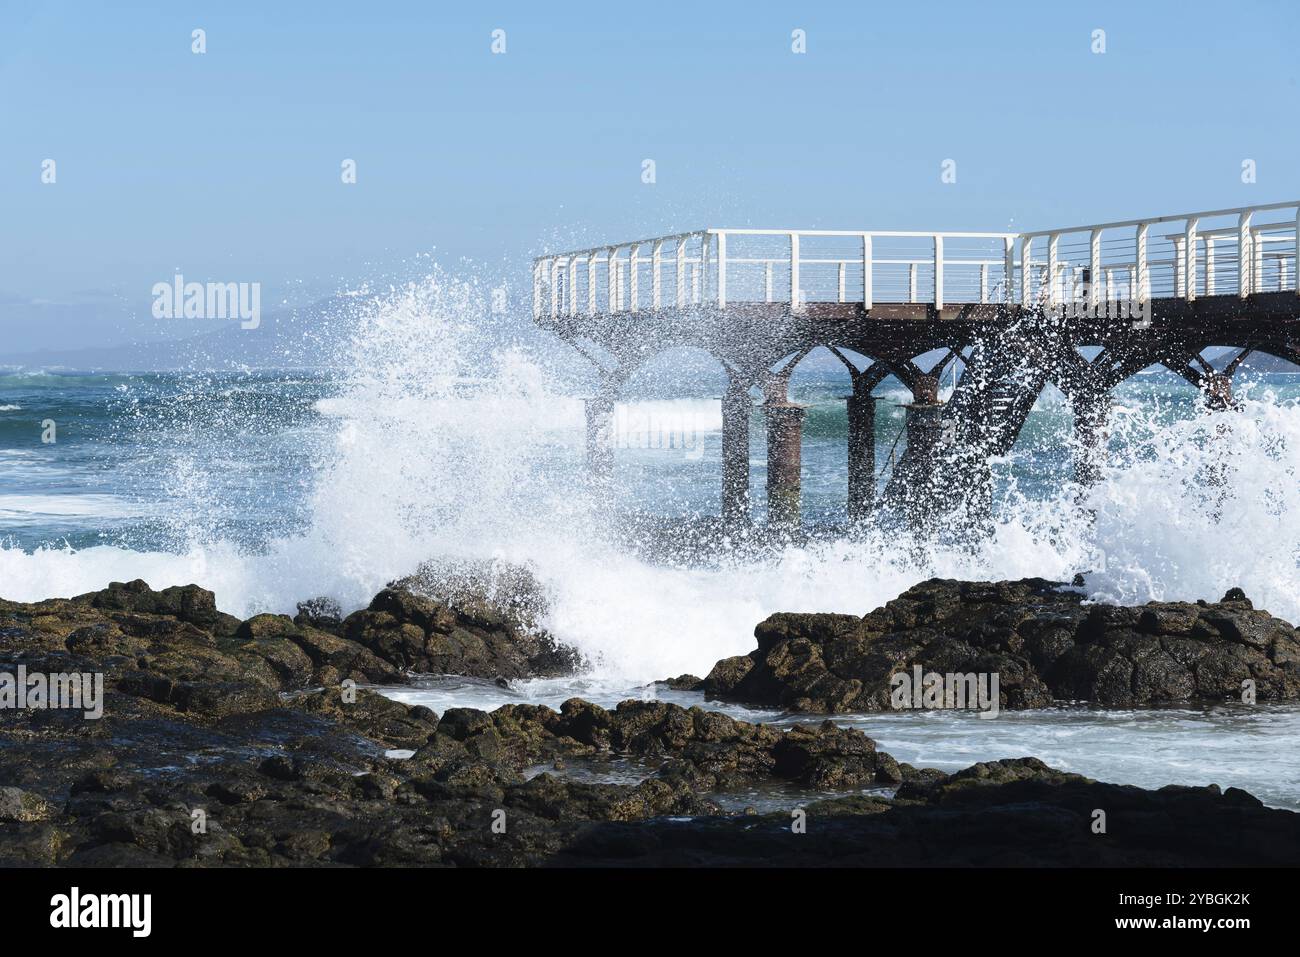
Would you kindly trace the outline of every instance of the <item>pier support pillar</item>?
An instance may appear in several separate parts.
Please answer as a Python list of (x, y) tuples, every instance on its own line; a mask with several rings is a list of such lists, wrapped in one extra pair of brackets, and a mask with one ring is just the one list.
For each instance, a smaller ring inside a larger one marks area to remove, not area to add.
[(613, 471), (614, 421), (614, 399), (606, 395), (585, 400), (586, 422), (586, 454), (589, 480), (597, 487), (607, 487), (612, 481)]
[(1202, 387), (1204, 393), (1206, 407), (1212, 411), (1222, 411), (1232, 408), (1234, 404), (1232, 382), (1231, 376), (1221, 373), (1214, 373), (1207, 376)]
[(905, 407), (905, 418), (910, 473), (909, 482), (920, 480), (932, 481), (940, 458), (940, 450), (944, 443), (943, 404), (937, 403), (914, 403)]
[(877, 399), (868, 392), (857, 389), (855, 384), (855, 392), (847, 398), (848, 438), (848, 491), (847, 508), (849, 521), (854, 524), (864, 521), (872, 512), (874, 505), (876, 480), (875, 475), (875, 416)]
[(921, 376), (912, 385), (914, 401), (905, 407), (905, 422), (907, 450), (904, 460), (906, 469), (900, 476), (903, 482), (903, 497), (909, 519), (915, 525), (927, 525), (935, 514), (945, 511), (944, 478), (939, 474), (942, 464), (942, 454), (949, 437), (945, 433), (945, 405), (938, 400), (938, 379), (932, 376)]
[(924, 406), (940, 405), (939, 392), (939, 378), (935, 375), (921, 375), (916, 377), (911, 387), (913, 395), (913, 405)]
[(769, 525), (787, 529), (796, 529), (801, 523), (801, 437), (805, 408), (791, 403), (769, 401), (762, 406), (767, 419), (767, 496)]
[(914, 464), (916, 476), (928, 479), (933, 475), (945, 437), (943, 419), (944, 404), (939, 401), (939, 381), (937, 376), (922, 375), (912, 384), (913, 402), (906, 409), (907, 443), (910, 451), (909, 456)]
[(731, 381), (722, 399), (722, 492), (721, 509), (724, 528), (732, 529), (748, 524), (750, 517), (750, 490), (749, 479), (750, 437), (749, 433), (752, 402), (748, 390), (742, 383)]
[[(1227, 455), (1221, 454), (1212, 456), (1204, 462), (1198, 472), (1201, 484), (1218, 490), (1208, 508), (1208, 514), (1216, 521), (1221, 517), (1223, 506), (1227, 498), (1232, 466)], [(1207, 375), (1201, 383), (1206, 411), (1210, 413), (1225, 412), (1236, 408), (1230, 374), (1215, 372)], [(1225, 416), (1215, 416), (1214, 436), (1221, 441), (1232, 433), (1233, 418)]]
[(1099, 394), (1078, 396), (1073, 403), (1073, 412), (1075, 435), (1074, 465), (1075, 481), (1082, 485), (1094, 485), (1100, 480), (1102, 465), (1105, 459), (1107, 434), (1106, 427), (1110, 406), (1109, 393), (1103, 391)]

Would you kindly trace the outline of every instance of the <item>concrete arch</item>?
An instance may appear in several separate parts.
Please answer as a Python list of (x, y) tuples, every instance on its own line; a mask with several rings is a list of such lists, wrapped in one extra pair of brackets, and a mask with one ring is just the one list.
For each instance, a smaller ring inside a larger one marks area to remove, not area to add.
[[(749, 421), (752, 405), (748, 382), (734, 366), (707, 348), (693, 343), (672, 343), (655, 350), (628, 357), (604, 378), (599, 394), (587, 403), (587, 453), (593, 480), (608, 486), (613, 480), (613, 449), (618, 437), (615, 415), (618, 400), (625, 397), (628, 387), (635, 384), (638, 375), (675, 355), (688, 351), (721, 373), (717, 385), (722, 394), (722, 428), (721, 513), (724, 521), (733, 524), (749, 521)], [(679, 367), (666, 362), (662, 375), (678, 380), (684, 375)], [(684, 434), (677, 437), (685, 448), (688, 437)], [(691, 438), (694, 442), (703, 442), (697, 431)], [(663, 429), (658, 427), (657, 433), (662, 443)]]
[[(631, 386), (652, 377), (661, 377), (665, 380), (681, 380), (700, 373), (706, 364), (722, 372), (717, 383), (710, 383), (720, 391), (726, 387), (727, 381), (737, 376), (737, 370), (721, 357), (703, 346), (683, 343), (669, 345), (624, 361), (615, 380), (617, 385), (617, 393), (621, 395)], [(687, 362), (673, 362), (682, 358), (684, 354), (689, 357)]]
[[(787, 384), (800, 364), (818, 350), (825, 350), (837, 359), (847, 376), (850, 392), (845, 396), (847, 427), (847, 514), (850, 522), (855, 524), (869, 517), (875, 507), (876, 489), (876, 405), (879, 398), (872, 393), (885, 379), (895, 378), (912, 392), (917, 402), (937, 401), (937, 379), (950, 363), (961, 356), (957, 345), (946, 348), (936, 356), (930, 355), (937, 350), (929, 350), (921, 356), (930, 356), (930, 361), (922, 362), (919, 357), (864, 349), (860, 344), (844, 345), (831, 340), (783, 356), (778, 371), (780, 382), (769, 398), (772, 407), (789, 406)], [(769, 432), (769, 469), (781, 469), (792, 484), (795, 480), (795, 437), (787, 437), (788, 447), (774, 454), (785, 459), (784, 469), (773, 458), (772, 432)], [(802, 414), (796, 413), (801, 427)]]

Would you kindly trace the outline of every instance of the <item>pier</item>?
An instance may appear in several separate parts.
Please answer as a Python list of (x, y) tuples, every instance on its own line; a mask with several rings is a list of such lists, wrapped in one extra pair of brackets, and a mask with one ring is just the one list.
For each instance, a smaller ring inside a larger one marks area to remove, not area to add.
[[(1049, 382), (1061, 390), (1072, 407), (1076, 435), (1073, 477), (1084, 484), (1097, 478), (1111, 389), (1147, 367), (1164, 366), (1202, 392), (1208, 410), (1231, 411), (1233, 375), (1253, 352), (1300, 363), (1300, 201), (1014, 233), (713, 228), (542, 256), (533, 263), (533, 318), (585, 356), (599, 372), (599, 387), (587, 404), (589, 463), (596, 480), (608, 480), (613, 458), (607, 442), (615, 402), (631, 374), (648, 359), (670, 348), (693, 347), (709, 353), (725, 368), (729, 382), (723, 400), (721, 515), (728, 524), (749, 522), (749, 422), (753, 395), (760, 395), (767, 432), (767, 511), (770, 524), (792, 528), (800, 523), (800, 447), (804, 409), (789, 400), (788, 383), (799, 362), (817, 347), (828, 348), (848, 372), (848, 515), (862, 521), (884, 503), (916, 518), (952, 507), (981, 490), (989, 458), (1010, 452), (1037, 397)], [(875, 460), (875, 388), (892, 375), (910, 391), (901, 454), (884, 475)], [(938, 383), (955, 362), (961, 370), (954, 390), (943, 402)], [(1217, 369), (1202, 354), (1215, 346), (1234, 350)]]

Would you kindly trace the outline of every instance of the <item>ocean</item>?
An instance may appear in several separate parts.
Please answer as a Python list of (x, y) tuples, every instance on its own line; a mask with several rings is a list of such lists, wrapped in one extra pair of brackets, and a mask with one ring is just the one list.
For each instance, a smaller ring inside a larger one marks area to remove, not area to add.
[[(717, 659), (751, 650), (754, 625), (776, 610), (864, 614), (925, 577), (1083, 579), (1097, 601), (1218, 598), (1233, 586), (1279, 617), (1300, 621), (1300, 376), (1239, 374), (1240, 409), (1210, 415), (1190, 386), (1168, 372), (1137, 376), (1115, 390), (1107, 463), (1100, 484), (1085, 490), (1072, 484), (1069, 406), (1051, 387), (1038, 401), (1013, 453), (994, 464), (997, 515), (993, 534), (978, 546), (943, 544), (884, 529), (690, 562), (650, 553), (609, 532), (635, 515), (663, 526), (717, 515), (720, 478), (720, 381), (716, 374), (683, 375), (671, 355), (634, 380), (617, 411), (613, 501), (597, 500), (585, 491), (580, 357), (536, 350), (524, 319), (490, 322), (474, 288), (437, 275), (417, 287), (376, 298), (337, 345), (335, 370), (103, 374), (65, 369), (0, 369), (0, 595), (14, 601), (69, 596), (139, 577), (155, 588), (195, 582), (216, 592), (219, 608), (236, 615), (292, 611), (304, 599), (328, 594), (350, 611), (427, 559), (485, 560), (529, 566), (547, 592), (546, 626), (593, 661), (591, 674), (506, 688), (445, 678), (386, 693), (437, 708), (528, 700), (556, 704), (576, 694), (604, 703), (662, 693), (649, 683), (684, 673), (705, 674)], [(1099, 779), (1154, 787), (1169, 783), (1237, 785), (1276, 805), (1300, 809), (1300, 707), (1218, 707), (1106, 711), (1078, 705), (981, 721), (960, 713), (843, 716), (903, 761), (951, 769), (992, 758), (1031, 755)], [(810, 363), (793, 378), (791, 398), (807, 407), (803, 448), (804, 521), (833, 529), (845, 517), (847, 376), (829, 363)], [(884, 467), (899, 443), (907, 392), (891, 379), (878, 389), (877, 466)], [(763, 519), (764, 437), (757, 408), (751, 426), (751, 479), (757, 520)], [(780, 722), (796, 718), (727, 706), (733, 714)], [(674, 700), (702, 704), (701, 697), (673, 692)]]

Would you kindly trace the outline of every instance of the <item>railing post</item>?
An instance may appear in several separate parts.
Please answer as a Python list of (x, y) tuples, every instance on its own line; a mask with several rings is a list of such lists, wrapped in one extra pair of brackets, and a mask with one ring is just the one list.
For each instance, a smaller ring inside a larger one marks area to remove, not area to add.
[(909, 294), (908, 303), (915, 303), (919, 301), (918, 273), (918, 264), (912, 261), (909, 265)]
[(545, 268), (545, 260), (539, 260), (534, 263), (533, 280), (533, 315), (535, 319), (540, 318), (542, 309), (542, 275)]
[(709, 233), (699, 233), (701, 247), (700, 258), (700, 266), (698, 276), (698, 288), (693, 288), (693, 297), (696, 304), (702, 304), (707, 297), (708, 282), (707, 277), (709, 242)]
[(569, 256), (568, 263), (568, 288), (565, 292), (567, 301), (565, 311), (572, 316), (577, 316), (577, 256)]
[(847, 263), (841, 260), (838, 265), (838, 302), (842, 303), (846, 301), (846, 271)]
[(1054, 308), (1058, 303), (1060, 299), (1058, 292), (1059, 248), (1059, 233), (1051, 233), (1048, 238), (1047, 265), (1047, 305), (1049, 309)]
[(1199, 219), (1193, 217), (1187, 221), (1184, 242), (1184, 275), (1185, 297), (1190, 301), (1195, 300), (1197, 295), (1196, 271), (1198, 239)]
[(1100, 305), (1101, 282), (1102, 272), (1102, 230), (1095, 229), (1090, 232), (1089, 253), (1089, 280), (1087, 294), (1087, 305), (1090, 316), (1096, 318)]
[(663, 239), (655, 239), (652, 248), (652, 299), (653, 309), (658, 310), (662, 307), (662, 255)]
[(983, 262), (980, 266), (980, 304), (986, 304), (989, 302), (989, 265)]
[(1186, 273), (1185, 269), (1186, 261), (1184, 250), (1185, 235), (1184, 237), (1174, 237), (1172, 241), (1174, 248), (1174, 290), (1176, 298), (1184, 298), (1186, 294)]
[(560, 267), (558, 258), (551, 260), (550, 279), (550, 309), (552, 318), (558, 317), (560, 304), (559, 299), (560, 294), (559, 283), (559, 277)]
[(1252, 288), (1254, 292), (1264, 292), (1264, 253), (1266, 246), (1265, 239), (1258, 230), (1252, 228), (1251, 246), (1253, 257), (1253, 262), (1251, 270)]
[(607, 252), (607, 296), (609, 312), (614, 313), (618, 311), (618, 294), (617, 290), (618, 284), (617, 247), (610, 247)]
[(1206, 296), (1216, 295), (1215, 282), (1215, 236), (1207, 235), (1205, 239), (1206, 252), (1205, 261), (1205, 276), (1204, 287)]
[(1251, 227), (1252, 213), (1249, 209), (1239, 214), (1238, 233), (1238, 276), (1239, 296), (1244, 299), (1250, 295), (1253, 290), (1252, 268), (1253, 264), (1252, 237)]
[(1294, 270), (1296, 277), (1296, 290), (1297, 296), (1300, 296), (1300, 208), (1297, 209), (1296, 224), (1294, 234), (1294, 248), (1296, 255), (1296, 269)]
[(1022, 236), (1021, 241), (1021, 306), (1026, 309), (1031, 308), (1033, 304), (1032, 285), (1032, 247), (1033, 237)]
[(1149, 302), (1150, 294), (1150, 280), (1148, 256), (1149, 223), (1142, 223), (1137, 227), (1136, 238), (1136, 262), (1133, 283), (1135, 287), (1135, 299), (1139, 305)]
[(862, 237), (863, 249), (863, 305), (865, 310), (870, 311), (873, 307), (873, 239), (871, 234), (865, 232)]
[(717, 302), (719, 308), (725, 308), (727, 304), (727, 292), (726, 288), (727, 274), (726, 237), (724, 231), (717, 234)]
[(629, 296), (628, 307), (630, 311), (638, 311), (639, 305), (639, 280), (638, 273), (640, 244), (634, 244), (630, 247), (629, 256)]
[(799, 233), (791, 232), (790, 237), (790, 299), (792, 312), (797, 312), (801, 309), (800, 296), (800, 269), (799, 265), (800, 251)]
[(686, 306), (686, 248), (687, 236), (683, 235), (677, 238), (676, 257), (676, 303), (679, 308)]
[(1004, 285), (1003, 298), (1006, 304), (1012, 304), (1015, 300), (1014, 278), (1015, 274), (1015, 257), (1014, 253), (1015, 243), (1015, 238), (1011, 236), (1004, 236)]
[(936, 234), (933, 239), (934, 303), (936, 311), (943, 308), (943, 278), (944, 266), (943, 259), (944, 241), (942, 235)]
[(587, 280), (588, 290), (588, 311), (590, 315), (595, 315), (597, 311), (597, 264), (599, 257), (598, 251), (591, 251), (588, 258)]

